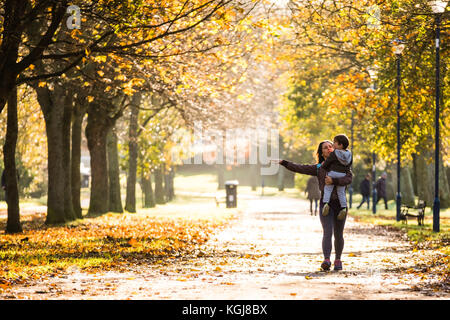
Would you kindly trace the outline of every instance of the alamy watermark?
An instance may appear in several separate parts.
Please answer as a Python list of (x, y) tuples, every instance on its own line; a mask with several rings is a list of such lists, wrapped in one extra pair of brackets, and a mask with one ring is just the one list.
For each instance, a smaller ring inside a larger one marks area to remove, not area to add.
[(210, 165), (217, 164), (235, 165), (248, 164), (254, 165), (261, 164), (260, 171), (261, 175), (273, 175), (277, 173), (279, 169), (279, 164), (270, 161), (279, 158), (279, 133), (277, 129), (270, 129), (261, 127), (254, 129), (228, 129), (224, 131), (210, 128), (204, 129), (201, 121), (196, 121), (194, 125), (193, 133), (184, 130), (180, 130), (174, 134), (175, 139), (179, 141), (177, 146), (172, 149), (172, 159), (176, 160), (180, 160), (185, 164), (195, 164), (193, 165), (206, 164)]
[(71, 5), (66, 9), (66, 13), (67, 13), (71, 15), (67, 18), (66, 23), (67, 28), (71, 30), (76, 29), (80, 29), (81, 27), (81, 13), (80, 8), (76, 5)]

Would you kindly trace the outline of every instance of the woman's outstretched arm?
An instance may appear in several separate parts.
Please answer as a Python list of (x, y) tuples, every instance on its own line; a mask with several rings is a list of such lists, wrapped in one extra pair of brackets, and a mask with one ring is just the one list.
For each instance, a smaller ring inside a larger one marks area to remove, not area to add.
[(317, 166), (315, 165), (306, 165), (298, 164), (285, 160), (281, 160), (279, 163), (287, 169), (294, 172), (304, 174), (315, 176), (317, 176)]

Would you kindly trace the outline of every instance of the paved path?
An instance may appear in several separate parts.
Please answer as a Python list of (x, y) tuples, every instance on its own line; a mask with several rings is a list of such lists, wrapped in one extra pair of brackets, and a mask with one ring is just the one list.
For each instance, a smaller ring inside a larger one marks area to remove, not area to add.
[(46, 299), (220, 299), (228, 300), (239, 299), (440, 299), (449, 299), (450, 294), (418, 291), (411, 289), (418, 280), (403, 270), (416, 265), (421, 253), (412, 253), (409, 245), (398, 234), (379, 227), (357, 223), (349, 216), (346, 223), (344, 252), (342, 258), (345, 270), (325, 272), (318, 270), (323, 259), (321, 249), (322, 230), (318, 216), (309, 215), (309, 203), (301, 199), (265, 197), (248, 201), (249, 208), (226, 228), (219, 232), (193, 255), (155, 264), (137, 266), (126, 272), (108, 272), (92, 275), (73, 270), (66, 276), (46, 280), (30, 287), (18, 288), (13, 295), (17, 298)]

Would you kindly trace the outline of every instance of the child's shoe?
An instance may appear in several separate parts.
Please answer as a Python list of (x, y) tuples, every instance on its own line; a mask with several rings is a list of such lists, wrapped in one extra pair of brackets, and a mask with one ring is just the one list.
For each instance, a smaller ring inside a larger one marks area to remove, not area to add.
[(329, 207), (328, 203), (325, 203), (323, 208), (322, 213), (323, 216), (327, 216), (329, 212), (330, 207)]
[(334, 269), (335, 271), (339, 271), (342, 270), (342, 264), (341, 260), (337, 259), (334, 262)]
[(345, 219), (347, 213), (347, 209), (345, 206), (343, 209), (342, 207), (338, 214), (337, 218), (338, 220), (342, 220)]

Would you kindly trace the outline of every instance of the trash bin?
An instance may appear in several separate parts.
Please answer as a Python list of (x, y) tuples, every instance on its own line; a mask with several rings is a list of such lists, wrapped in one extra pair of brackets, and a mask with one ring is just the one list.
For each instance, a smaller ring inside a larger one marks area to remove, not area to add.
[(239, 184), (237, 180), (233, 180), (231, 181), (227, 181), (225, 182), (226, 196), (226, 207), (229, 208), (236, 208), (237, 206), (237, 188), (238, 184)]

